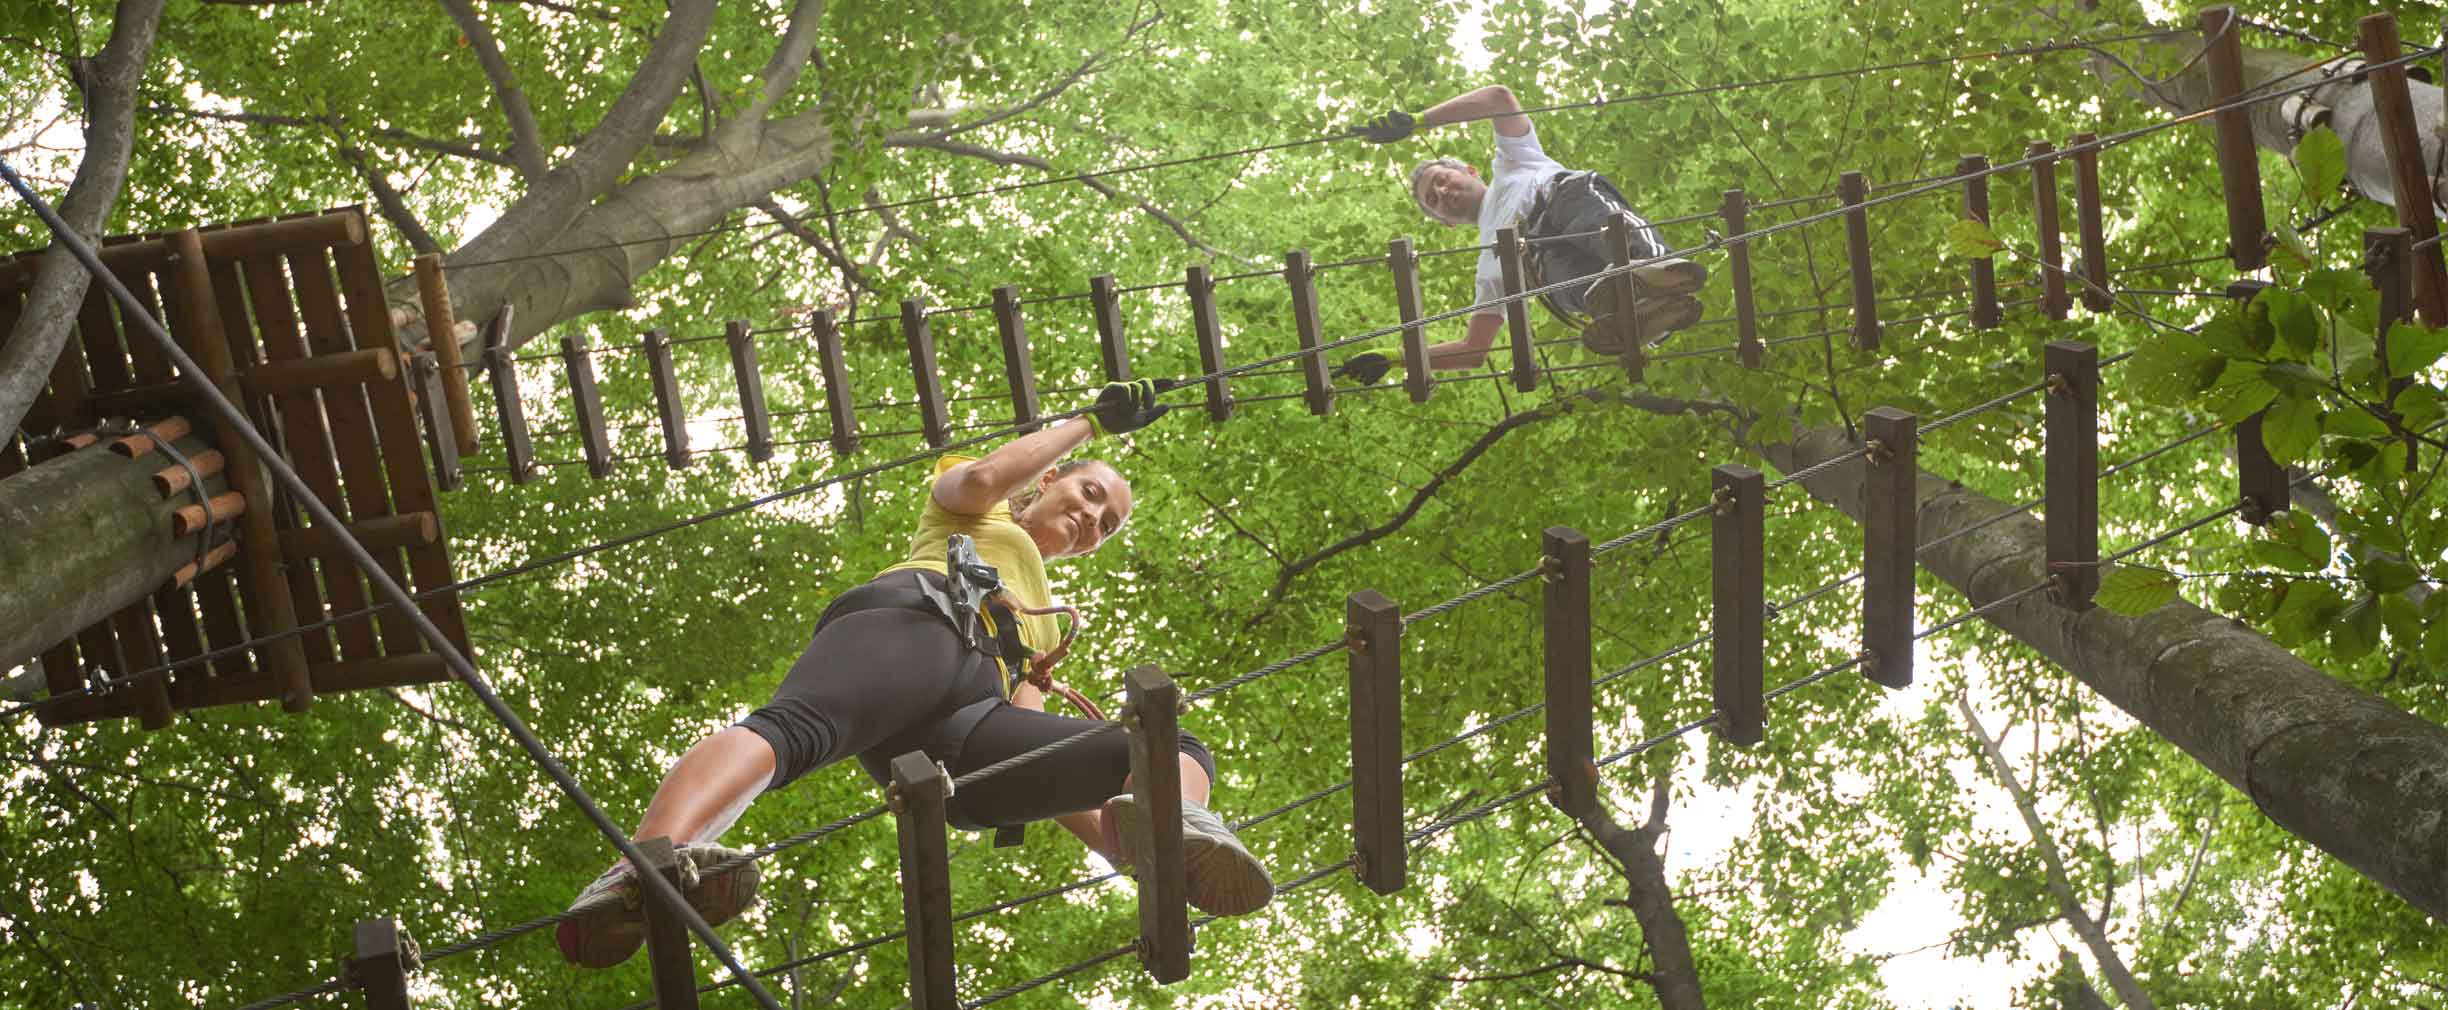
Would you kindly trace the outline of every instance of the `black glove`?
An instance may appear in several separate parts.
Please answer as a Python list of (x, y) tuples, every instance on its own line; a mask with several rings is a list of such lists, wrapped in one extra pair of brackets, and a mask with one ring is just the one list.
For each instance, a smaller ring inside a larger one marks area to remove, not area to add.
[(1151, 423), (1171, 409), (1171, 405), (1157, 403), (1157, 395), (1173, 384), (1150, 379), (1140, 379), (1127, 382), (1110, 382), (1103, 387), (1088, 417), (1099, 434), (1120, 434), (1137, 430)]
[(1384, 353), (1368, 352), (1346, 359), (1331, 373), (1333, 378), (1354, 380), (1358, 385), (1365, 386), (1375, 385), (1384, 378), (1392, 366), (1392, 361)]
[(1415, 132), (1415, 119), (1410, 113), (1394, 110), (1370, 120), (1360, 131), (1367, 140), (1380, 144), (1393, 143), (1410, 137)]

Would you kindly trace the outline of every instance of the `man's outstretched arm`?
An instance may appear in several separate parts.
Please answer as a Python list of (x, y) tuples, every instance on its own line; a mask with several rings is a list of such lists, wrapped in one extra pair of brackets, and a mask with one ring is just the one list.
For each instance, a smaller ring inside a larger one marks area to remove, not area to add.
[(1470, 317), (1466, 334), (1462, 339), (1434, 344), (1425, 349), (1431, 371), (1447, 371), (1477, 368), (1483, 363), (1504, 325), (1504, 316), (1499, 312), (1483, 312)]
[(1532, 132), (1531, 120), (1524, 114), (1514, 94), (1505, 85), (1492, 85), (1468, 92), (1433, 106), (1419, 115), (1419, 125), (1424, 129), (1459, 122), (1489, 121), (1497, 134), (1506, 137), (1520, 137)]

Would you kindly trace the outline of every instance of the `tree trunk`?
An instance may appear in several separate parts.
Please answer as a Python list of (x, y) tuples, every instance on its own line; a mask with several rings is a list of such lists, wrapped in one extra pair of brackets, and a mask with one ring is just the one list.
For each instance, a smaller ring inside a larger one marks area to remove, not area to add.
[(1615, 822), (1602, 803), (1576, 819), (1621, 867), (1627, 882), (1625, 905), (1631, 908), (1642, 930), (1652, 965), (1647, 979), (1664, 1010), (1705, 1010), (1706, 1005), (1686, 927), (1674, 905), (1672, 891), (1657, 846), (1666, 829), (1670, 779), (1662, 774), (1653, 785), (1650, 819), (1637, 829), (1628, 830)]
[[(0, 562), (0, 634), (0, 670), (11, 668), (157, 590), (177, 568), (195, 558), (196, 537), (173, 537), (169, 513), (190, 502), (184, 494), (165, 500), (150, 480), (165, 460), (158, 454), (131, 461), (97, 445), (70, 453), (0, 481)], [(188, 442), (181, 451), (202, 452), (202, 442)]]
[[(1987, 621), (2039, 652), (2233, 785), (2275, 822), (2433, 916), (2448, 919), (2448, 731), (2325, 674), (2245, 626), (2180, 600), (2136, 619), (2097, 609), (2074, 613), (2034, 595), (1984, 615)], [(1920, 563), (1978, 605), (2039, 584), (2046, 575), (2044, 528), (2039, 520), (2016, 517), (1957, 538), (1921, 555)], [(1924, 471), (1918, 485), (1920, 532), (1926, 543), (2010, 510), (2007, 505)], [(1786, 472), (1860, 449), (1839, 429), (1817, 429), (1763, 453)], [(1803, 482), (1811, 494), (1861, 518), (1863, 465), (1856, 459)]]

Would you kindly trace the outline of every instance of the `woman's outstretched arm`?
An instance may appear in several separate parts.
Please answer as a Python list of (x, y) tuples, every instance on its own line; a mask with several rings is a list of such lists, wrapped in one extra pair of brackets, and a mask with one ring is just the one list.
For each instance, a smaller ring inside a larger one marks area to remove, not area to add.
[(1070, 418), (1008, 442), (983, 457), (945, 472), (936, 480), (931, 494), (936, 504), (949, 511), (966, 515), (981, 515), (1002, 502), (1089, 440), (1096, 430), (1085, 416)]

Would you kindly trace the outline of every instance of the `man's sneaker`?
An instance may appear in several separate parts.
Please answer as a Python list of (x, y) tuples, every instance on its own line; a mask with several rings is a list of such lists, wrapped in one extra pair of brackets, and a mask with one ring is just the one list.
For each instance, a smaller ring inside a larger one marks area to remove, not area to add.
[(1631, 272), (1645, 297), (1696, 293), (1704, 286), (1709, 275), (1705, 266), (1687, 259), (1673, 258), (1634, 267)]
[(1330, 377), (1340, 379), (1350, 379), (1360, 386), (1372, 386), (1381, 381), (1390, 370), (1392, 363), (1387, 355), (1375, 352), (1366, 352), (1347, 359), (1333, 370)]
[[(1699, 322), (1703, 314), (1702, 302), (1688, 294), (1658, 298), (1644, 298), (1634, 304), (1633, 314), (1647, 345), (1655, 345), (1674, 332)], [(1621, 355), (1633, 349), (1633, 333), (1619, 314), (1609, 313), (1596, 316), (1583, 330), (1583, 345), (1592, 353), (1609, 356)]]
[[(570, 908), (570, 916), (556, 925), (555, 938), (567, 962), (591, 968), (611, 967), (626, 961), (645, 941), (642, 886), (625, 861), (605, 871), (582, 892)], [(717, 866), (744, 854), (709, 842), (684, 846), (678, 851), (684, 893), (693, 909), (710, 925), (719, 926), (752, 905), (761, 874), (757, 863), (749, 861), (722, 873), (713, 872)]]
[[(1200, 805), (1186, 799), (1182, 801), (1183, 843), (1189, 905), (1216, 916), (1240, 916), (1259, 910), (1271, 900), (1275, 887), (1265, 867), (1252, 855), (1220, 818)], [(1121, 794), (1109, 800), (1105, 808), (1116, 820), (1125, 868), (1143, 867), (1152, 859), (1152, 826), (1148, 809), (1140, 804), (1135, 794)]]

